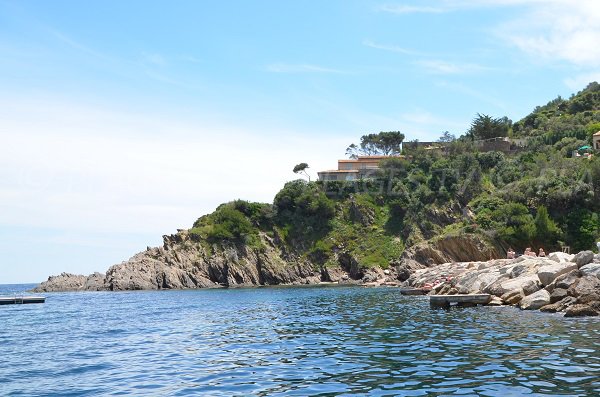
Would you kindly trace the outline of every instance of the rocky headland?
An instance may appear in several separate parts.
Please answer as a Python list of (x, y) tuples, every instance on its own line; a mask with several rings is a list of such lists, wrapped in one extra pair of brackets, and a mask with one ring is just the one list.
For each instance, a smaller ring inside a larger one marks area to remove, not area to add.
[(452, 295), (485, 293), (493, 296), (490, 305), (513, 305), (525, 310), (537, 309), (548, 312), (562, 312), (567, 316), (600, 316), (600, 256), (588, 250), (575, 255), (557, 252), (542, 258), (522, 256), (516, 259), (490, 259), (501, 255), (500, 249), (477, 235), (449, 237), (416, 245), (405, 251), (399, 260), (391, 263), (387, 269), (362, 266), (356, 258), (344, 251), (337, 252), (335, 264), (318, 265), (303, 257), (288, 252), (278, 239), (262, 235), (263, 249), (252, 249), (245, 245), (206, 245), (195, 243), (184, 229), (175, 234), (163, 237), (163, 247), (148, 248), (122, 263), (110, 267), (105, 274), (97, 273), (87, 276), (64, 273), (57, 276), (52, 276), (35, 288), (33, 292), (147, 290), (213, 288), (332, 283), (375, 286), (382, 285), (417, 288), (431, 288), (430, 294)]

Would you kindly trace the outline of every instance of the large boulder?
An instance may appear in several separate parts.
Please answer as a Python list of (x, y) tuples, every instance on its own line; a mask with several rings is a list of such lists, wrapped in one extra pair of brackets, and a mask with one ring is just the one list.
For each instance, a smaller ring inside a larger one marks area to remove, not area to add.
[(577, 298), (578, 303), (586, 304), (591, 303), (600, 303), (600, 279), (594, 276), (585, 276), (575, 281), (568, 290), (568, 295)]
[(571, 271), (571, 272), (558, 276), (554, 282), (553, 283), (556, 289), (557, 288), (568, 289), (579, 277), (579, 271), (575, 270)]
[(501, 296), (508, 292), (516, 290), (531, 291), (539, 289), (538, 286), (540, 282), (537, 274), (529, 274), (527, 275), (508, 280), (502, 279), (492, 284), (485, 288), (484, 292), (492, 294), (496, 296)]
[(395, 262), (391, 263), (391, 266), (396, 268), (397, 278), (401, 281), (405, 281), (409, 279), (411, 275), (412, 275), (418, 270), (427, 267), (414, 260), (410, 259), (403, 259), (399, 262)]
[(520, 301), (519, 306), (522, 310), (534, 310), (539, 309), (544, 306), (550, 304), (550, 294), (545, 290), (540, 290), (530, 295), (525, 297)]
[(84, 284), (83, 289), (87, 291), (99, 291), (106, 290), (105, 279), (105, 274), (99, 273), (100, 272), (95, 272), (87, 278)]
[(598, 310), (586, 304), (576, 304), (567, 308), (565, 313), (565, 317), (572, 317), (593, 316), (597, 316), (600, 314)]
[(457, 281), (455, 286), (458, 290), (460, 294), (473, 294), (480, 293), (489, 285), (493, 283), (503, 276), (498, 271), (483, 271), (475, 272), (468, 274)]
[(565, 311), (567, 308), (576, 303), (576, 298), (571, 297), (566, 295), (562, 300), (540, 307), (540, 311), (546, 312), (550, 312), (552, 313)]
[(600, 280), (600, 263), (591, 263), (581, 267), (580, 272), (582, 276), (595, 276), (599, 278)]
[(573, 270), (577, 270), (577, 264), (570, 262), (563, 262), (559, 263), (542, 266), (538, 271), (538, 277), (543, 286), (547, 286), (553, 282), (560, 275), (568, 273)]
[(510, 291), (502, 295), (500, 298), (503, 301), (507, 304), (511, 305), (515, 305), (519, 303), (523, 298), (525, 296), (522, 290), (523, 289), (515, 289), (517, 290)]
[(551, 292), (550, 297), (550, 303), (552, 304), (558, 302), (562, 300), (568, 296), (568, 293), (566, 289), (558, 288), (556, 288)]
[(583, 251), (577, 254), (576, 254), (572, 261), (573, 262), (577, 264), (578, 268), (580, 268), (594, 261), (594, 253), (591, 251)]
[(574, 255), (569, 254), (562, 252), (554, 252), (548, 255), (548, 259), (549, 259), (556, 262), (571, 262), (574, 256)]

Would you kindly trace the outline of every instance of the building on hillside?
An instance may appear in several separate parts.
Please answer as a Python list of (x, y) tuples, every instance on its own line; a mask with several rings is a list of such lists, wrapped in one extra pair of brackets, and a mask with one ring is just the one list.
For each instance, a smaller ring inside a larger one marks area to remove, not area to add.
[(318, 172), (319, 180), (324, 181), (352, 181), (371, 177), (379, 168), (380, 161), (387, 158), (396, 157), (403, 157), (401, 156), (358, 156), (358, 159), (346, 159), (338, 160), (338, 169)]
[(593, 140), (592, 145), (595, 150), (599, 150), (600, 152), (600, 130), (593, 135)]

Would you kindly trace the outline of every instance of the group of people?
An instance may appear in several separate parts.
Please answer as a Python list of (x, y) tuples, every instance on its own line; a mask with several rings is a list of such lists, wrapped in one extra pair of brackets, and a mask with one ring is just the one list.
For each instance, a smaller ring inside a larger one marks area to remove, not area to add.
[[(543, 248), (540, 248), (537, 255), (529, 246), (525, 251), (523, 255), (523, 256), (540, 257), (546, 257), (546, 254)], [(517, 255), (515, 251), (511, 248), (509, 248), (507, 252), (507, 259), (515, 259)]]

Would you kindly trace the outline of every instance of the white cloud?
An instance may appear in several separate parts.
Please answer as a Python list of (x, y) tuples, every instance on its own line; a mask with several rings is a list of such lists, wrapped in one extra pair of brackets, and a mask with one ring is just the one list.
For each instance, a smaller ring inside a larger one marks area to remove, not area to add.
[(343, 70), (331, 68), (324, 67), (316, 65), (308, 64), (295, 64), (277, 63), (266, 65), (266, 70), (270, 72), (277, 73), (326, 73), (343, 74), (347, 74), (348, 72)]
[(376, 49), (393, 52), (409, 55), (416, 55), (421, 53), (412, 50), (401, 47), (396, 45), (382, 44), (369, 40), (364, 40), (362, 45)]
[(490, 70), (490, 68), (475, 64), (459, 63), (455, 63), (439, 60), (423, 60), (415, 62), (417, 65), (425, 69), (427, 72), (435, 74), (460, 74), (478, 72), (488, 70)]
[(600, 2), (593, 0), (586, 0), (570, 1), (557, 0), (553, 1), (536, 2), (523, 17), (511, 21), (499, 27), (496, 34), (500, 37), (532, 57), (551, 62), (560, 61), (565, 61), (581, 67), (600, 67), (600, 23)]

